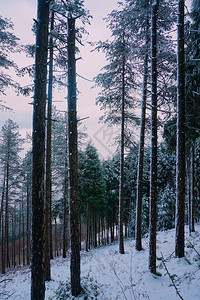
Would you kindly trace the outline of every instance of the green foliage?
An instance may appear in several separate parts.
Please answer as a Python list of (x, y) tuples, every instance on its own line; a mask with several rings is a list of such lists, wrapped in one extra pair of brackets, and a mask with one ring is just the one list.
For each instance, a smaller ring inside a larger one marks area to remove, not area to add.
[(81, 212), (85, 211), (86, 204), (90, 204), (102, 214), (104, 210), (105, 200), (105, 185), (102, 173), (102, 168), (100, 160), (98, 156), (96, 148), (92, 144), (88, 144), (84, 152), (83, 151), (79, 153), (79, 186), (80, 204), (80, 208)]
[(97, 298), (100, 294), (100, 289), (98, 284), (96, 280), (88, 275), (88, 276), (82, 278), (81, 280), (81, 284), (82, 288), (81, 293), (78, 297), (74, 297), (71, 295), (71, 291), (70, 282), (68, 281), (64, 283), (65, 282), (60, 282), (60, 284), (57, 290), (56, 289), (55, 297), (52, 298), (57, 300), (72, 299), (81, 299), (88, 300), (97, 299)]
[(8, 19), (1, 16), (0, 17), (0, 94), (4, 94), (5, 96), (5, 89), (10, 86), (17, 87), (16, 83), (12, 80), (10, 76), (2, 71), (2, 69), (9, 69), (12, 67), (16, 69), (17, 68), (15, 63), (9, 58), (9, 54), (14, 52), (19, 51), (18, 42), (18, 38), (12, 33), (13, 29), (13, 23)]
[[(137, 119), (133, 111), (134, 101), (135, 79), (132, 53), (133, 45), (130, 33), (127, 29), (128, 20), (124, 14), (123, 10), (118, 11), (114, 9), (105, 20), (108, 22), (108, 27), (111, 31), (112, 34), (111, 39), (104, 42), (99, 42), (97, 45), (96, 50), (101, 51), (105, 54), (108, 64), (102, 69), (102, 72), (95, 77), (95, 84), (102, 89), (96, 100), (97, 105), (101, 106), (101, 109), (105, 110), (104, 114), (101, 119), (105, 122), (112, 124), (120, 124), (121, 116), (121, 106), (122, 88), (124, 84), (125, 96), (125, 123), (132, 122)], [(125, 82), (123, 82), (123, 70), (125, 66)]]
[(185, 52), (186, 64), (186, 117), (187, 139), (190, 142), (194, 142), (199, 136), (200, 117), (199, 119), (200, 112), (200, 108), (199, 101), (200, 100), (199, 87), (200, 74), (199, 69), (200, 61), (197, 60), (200, 59), (200, 34), (199, 30), (200, 26), (199, 7), (200, 3), (199, 0), (193, 0), (192, 3), (192, 10), (190, 16), (192, 21), (187, 23), (186, 40), (186, 48)]

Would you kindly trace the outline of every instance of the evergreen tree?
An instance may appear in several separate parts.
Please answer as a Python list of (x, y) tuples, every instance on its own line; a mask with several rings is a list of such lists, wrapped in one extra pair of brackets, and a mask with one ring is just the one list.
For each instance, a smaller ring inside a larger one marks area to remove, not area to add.
[(6, 267), (10, 267), (9, 246), (8, 248), (9, 242), (9, 207), (18, 187), (18, 183), (17, 183), (20, 170), (19, 168), (20, 164), (19, 152), (21, 151), (22, 140), (19, 133), (18, 125), (10, 119), (6, 121), (1, 130), (0, 158), (4, 176), (3, 179), (2, 195), (1, 212), (1, 219), (2, 239), (2, 273), (5, 273)]
[(102, 90), (97, 99), (97, 104), (101, 105), (101, 109), (105, 109), (106, 112), (102, 118), (105, 122), (112, 124), (121, 124), (120, 128), (121, 132), (120, 137), (120, 164), (119, 187), (119, 236), (120, 234), (119, 243), (119, 251), (122, 255), (124, 253), (123, 230), (123, 210), (124, 178), (124, 161), (125, 139), (125, 130), (127, 126), (127, 122), (135, 118), (132, 110), (133, 106), (133, 100), (132, 93), (134, 89), (134, 75), (132, 61), (132, 48), (130, 32), (127, 29), (128, 19), (124, 16), (123, 11), (112, 11), (107, 20), (112, 33), (112, 41), (99, 42), (97, 49), (103, 51), (109, 64), (103, 68), (104, 72), (99, 74), (95, 79), (96, 85), (101, 87)]
[[(11, 79), (10, 75), (6, 74), (3, 70), (9, 69), (12, 68), (16, 69), (17, 67), (15, 63), (10, 59), (9, 54), (19, 51), (18, 41), (19, 39), (12, 33), (13, 29), (13, 23), (8, 19), (1, 16), (0, 17), (0, 94), (4, 94), (5, 96), (5, 89), (10, 86), (16, 87), (18, 85)], [(0, 108), (4, 108), (5, 106), (1, 104)]]
[(90, 239), (93, 235), (92, 242), (93, 246), (97, 247), (97, 226), (99, 218), (105, 217), (105, 186), (102, 174), (102, 168), (100, 160), (98, 156), (97, 151), (92, 144), (88, 144), (84, 153), (82, 151), (79, 167), (79, 171), (80, 193), (81, 207), (82, 213), (84, 210), (86, 217), (87, 228), (86, 245), (86, 250), (90, 249), (91, 244)]
[(105, 195), (106, 207), (105, 212), (107, 223), (107, 227), (109, 224), (110, 231), (110, 235), (111, 243), (114, 242), (117, 237), (118, 215), (118, 210), (119, 210), (118, 206), (119, 184), (118, 185), (119, 171), (119, 155), (118, 153), (114, 155), (112, 159), (111, 158), (104, 161), (103, 162), (102, 167), (103, 177), (105, 184)]

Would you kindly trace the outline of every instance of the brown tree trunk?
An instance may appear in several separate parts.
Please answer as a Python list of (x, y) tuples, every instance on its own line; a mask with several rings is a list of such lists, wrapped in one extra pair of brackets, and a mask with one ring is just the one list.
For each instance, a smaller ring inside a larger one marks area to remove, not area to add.
[(140, 140), (139, 144), (138, 161), (137, 182), (136, 203), (136, 235), (135, 233), (136, 239), (136, 250), (141, 251), (142, 249), (142, 232), (141, 234), (142, 228), (142, 194), (143, 180), (142, 182), (143, 176), (143, 170), (144, 150), (145, 130), (146, 112), (147, 90), (148, 68), (148, 59), (149, 37), (149, 18), (147, 18), (146, 25), (145, 49), (144, 68), (143, 83), (143, 87), (142, 106), (141, 113), (140, 134)]
[(151, 85), (152, 83), (151, 92), (151, 151), (150, 174), (150, 201), (149, 234), (149, 268), (152, 273), (156, 274), (156, 235), (157, 213), (157, 15), (158, 11), (159, 1), (157, 0), (152, 3), (151, 28)]
[(6, 190), (5, 207), (5, 245), (4, 249), (5, 253), (6, 263), (7, 268), (10, 267), (9, 250), (9, 216), (8, 207), (9, 189), (9, 155), (8, 153), (8, 158), (6, 170)]
[(79, 212), (78, 189), (78, 158), (77, 131), (76, 98), (76, 72), (75, 49), (75, 20), (70, 13), (68, 17), (68, 148), (69, 162), (68, 161), (69, 168), (69, 191), (70, 213), (71, 256), (70, 272), (71, 278), (71, 291), (72, 295), (76, 297), (80, 294), (81, 289), (80, 280), (80, 264), (79, 225)]
[[(119, 188), (119, 251), (120, 255), (125, 253), (124, 249), (124, 245), (123, 226), (123, 217), (124, 197), (124, 139), (125, 119), (125, 57), (123, 57), (122, 68), (122, 89), (121, 108), (121, 130), (120, 149), (120, 169)], [(124, 44), (124, 39), (123, 42)]]
[(195, 171), (195, 154), (194, 147), (192, 144), (191, 149), (191, 232), (195, 232), (195, 224), (194, 226), (195, 220), (195, 196), (194, 192), (195, 184), (195, 175), (194, 177)]
[(187, 188), (188, 194), (187, 192), (188, 198), (188, 223), (189, 231), (189, 235), (191, 235), (191, 179), (190, 181), (191, 177), (191, 173), (190, 164), (191, 166), (190, 159), (190, 154), (187, 160)]
[(1, 220), (0, 224), (1, 230), (0, 229), (2, 240), (1, 258), (2, 260), (2, 274), (5, 274), (6, 270), (5, 257), (5, 251), (4, 247), (5, 249), (4, 232), (4, 199), (5, 189), (6, 175), (4, 170), (4, 175), (3, 186), (1, 202), (1, 215), (0, 213)]
[(27, 215), (26, 224), (27, 240), (26, 249), (27, 261), (27, 265), (30, 265), (30, 221), (29, 223), (30, 217), (30, 199), (29, 186), (29, 182), (28, 173), (27, 175), (27, 196), (26, 194), (27, 198)]
[(23, 197), (22, 198), (22, 235), (23, 241), (22, 239), (23, 246), (22, 251), (23, 265), (25, 265), (25, 223), (24, 212)]
[(31, 300), (45, 299), (45, 277), (44, 254), (44, 185), (45, 163), (45, 119), (46, 97), (47, 66), (48, 40), (49, 10), (49, 1), (43, 0), (38, 0), (36, 31), (36, 42), (35, 65), (34, 99), (33, 122), (33, 139), (32, 156), (33, 160), (32, 181), (32, 246), (31, 291)]
[(18, 248), (19, 255), (18, 258), (18, 264), (21, 265), (21, 254), (20, 256), (21, 252), (21, 208), (20, 206), (19, 213), (19, 220), (18, 229), (19, 237), (18, 241), (19, 239)]
[[(52, 119), (52, 101), (53, 79), (53, 38), (50, 34), (49, 43), (49, 73), (48, 92), (48, 96), (47, 119), (47, 135), (46, 158), (46, 191), (45, 196), (46, 194), (45, 201), (45, 278), (46, 282), (51, 280), (50, 253), (50, 239), (51, 229), (50, 231), (51, 223), (51, 211), (52, 193), (51, 170), (51, 140), (52, 122), (51, 117)], [(54, 13), (52, 10), (51, 15), (51, 23), (50, 30), (51, 32), (54, 28)]]
[[(63, 258), (66, 258), (67, 244), (67, 191), (68, 185), (67, 170), (68, 166), (67, 159), (67, 152), (68, 154), (67, 147), (67, 135), (66, 138), (66, 154), (65, 167), (65, 171), (64, 188), (64, 192), (63, 209)], [(80, 224), (80, 231), (81, 229), (81, 222)], [(80, 235), (80, 240), (81, 238), (81, 233)], [(67, 127), (66, 130), (67, 132)]]
[(185, 208), (185, 73), (184, 50), (184, 10), (185, 0), (178, 0), (178, 13), (177, 24), (178, 28), (177, 37), (177, 144), (176, 148), (177, 150), (176, 173), (176, 224), (175, 253), (176, 257), (180, 258), (184, 256), (184, 230)]

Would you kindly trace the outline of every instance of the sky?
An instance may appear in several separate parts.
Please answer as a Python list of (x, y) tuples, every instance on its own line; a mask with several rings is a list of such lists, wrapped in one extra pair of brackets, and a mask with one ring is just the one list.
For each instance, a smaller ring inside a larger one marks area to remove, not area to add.
[[(77, 73), (87, 79), (91, 80), (99, 73), (101, 69), (106, 63), (103, 53), (91, 52), (92, 49), (87, 42), (96, 42), (100, 40), (105, 41), (110, 35), (110, 31), (106, 28), (106, 24), (103, 18), (114, 9), (117, 8), (117, 4), (118, 0), (85, 0), (85, 7), (90, 10), (92, 16), (91, 25), (86, 28), (90, 35), (83, 37), (84, 47), (79, 46), (81, 59), (77, 61)], [(109, 128), (104, 125), (99, 123), (99, 117), (104, 113), (95, 104), (95, 100), (98, 94), (99, 90), (92, 87), (93, 83), (77, 76), (77, 86), (79, 91), (78, 98), (78, 115), (80, 119), (90, 117), (83, 121), (83, 125), (87, 127), (88, 136), (92, 141), (98, 150), (100, 157), (105, 158), (114, 154), (116, 148), (112, 145), (114, 142), (114, 138), (119, 129), (115, 128)], [(36, 13), (37, 0), (0, 0), (0, 14), (4, 17), (11, 18), (14, 24), (14, 32), (20, 39), (20, 44), (34, 43), (35, 39), (31, 30), (34, 17), (36, 20)], [(18, 123), (22, 135), (24, 138), (27, 132), (31, 132), (32, 122), (32, 111), (33, 107), (29, 104), (33, 100), (29, 97), (18, 96), (11, 90), (7, 90), (7, 96), (0, 98), (5, 100), (7, 105), (14, 110), (11, 112), (0, 112), (0, 128), (9, 117)], [(66, 97), (68, 91), (64, 90), (61, 92), (54, 91), (54, 101), (62, 101), (55, 104), (58, 109), (63, 111), (67, 108)], [(34, 63), (34, 61), (25, 57), (25, 54), (15, 54), (13, 58), (19, 66), (23, 67)], [(15, 78), (20, 81), (25, 85), (33, 83), (33, 79), (21, 78)], [(192, 0), (189, 0), (185, 3), (190, 7)]]
[[(117, 0), (101, 0), (101, 4), (96, 0), (85, 0), (85, 7), (90, 10), (92, 17), (90, 26), (87, 26), (88, 35), (83, 38), (84, 47), (79, 46), (81, 59), (77, 61), (77, 73), (87, 79), (91, 80), (99, 73), (101, 69), (106, 63), (104, 55), (96, 52), (91, 52), (92, 49), (87, 42), (95, 42), (109, 38), (109, 31), (103, 18), (114, 9), (117, 8)], [(99, 123), (99, 118), (103, 112), (95, 104), (95, 99), (98, 94), (98, 89), (92, 88), (93, 83), (77, 76), (77, 87), (79, 91), (78, 98), (78, 116), (81, 118), (90, 117), (83, 121), (83, 125), (87, 127), (88, 136), (96, 146), (101, 157), (111, 156), (115, 148), (111, 146), (113, 142), (114, 133), (116, 129), (108, 128), (104, 125)], [(37, 0), (0, 0), (0, 14), (4, 17), (10, 18), (14, 24), (14, 32), (16, 36), (20, 38), (20, 44), (34, 43), (35, 39), (31, 30), (34, 17), (36, 20), (37, 10)], [(6, 101), (6, 105), (12, 108), (13, 112), (0, 112), (0, 129), (8, 117), (19, 124), (20, 132), (24, 138), (27, 132), (31, 132), (32, 122), (32, 105), (28, 104), (33, 100), (29, 97), (18, 96), (10, 89), (6, 91), (7, 96), (0, 98)], [(67, 91), (63, 90), (62, 92), (54, 91), (54, 101), (62, 101), (55, 104), (59, 110), (66, 110), (67, 106), (66, 99)], [(15, 54), (13, 58), (21, 68), (35, 62), (24, 55), (26, 54)], [(15, 77), (17, 81), (21, 82), (25, 85), (33, 83), (33, 79)]]

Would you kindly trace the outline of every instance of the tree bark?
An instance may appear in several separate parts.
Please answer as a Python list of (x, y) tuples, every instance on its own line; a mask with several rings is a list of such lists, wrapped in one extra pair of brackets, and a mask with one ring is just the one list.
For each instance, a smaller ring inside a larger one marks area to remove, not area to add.
[(8, 210), (9, 210), (8, 206), (9, 196), (9, 170), (10, 172), (9, 163), (9, 140), (8, 142), (8, 155), (7, 159), (6, 174), (6, 190), (5, 207), (5, 243), (4, 247), (6, 262), (6, 266), (9, 267), (10, 267), (9, 252), (9, 214)]
[[(121, 254), (125, 254), (124, 247), (123, 224), (123, 217), (124, 197), (124, 139), (125, 119), (125, 55), (123, 55), (122, 68), (122, 89), (121, 108), (121, 130), (120, 149), (120, 169), (119, 188), (119, 253)], [(124, 39), (124, 33), (123, 36), (123, 44), (125, 44)]]
[[(52, 192), (51, 169), (51, 146), (52, 142), (51, 142), (52, 120), (52, 102), (53, 80), (53, 38), (50, 34), (49, 43), (49, 73), (48, 92), (48, 96), (47, 119), (47, 133), (46, 166), (46, 191), (45, 196), (46, 194), (45, 201), (45, 278), (46, 282), (51, 280), (50, 253), (50, 236), (52, 231), (50, 230), (51, 224), (51, 212)], [(51, 15), (51, 21), (50, 30), (51, 32), (54, 28), (54, 13), (52, 10)]]
[(26, 218), (27, 216), (26, 224), (27, 240), (26, 249), (27, 261), (27, 265), (30, 265), (30, 221), (29, 223), (30, 217), (30, 201), (29, 184), (29, 177), (27, 173), (27, 188), (26, 186), (27, 192), (27, 213), (25, 214), (27, 214)]
[(33, 140), (32, 155), (33, 159), (32, 182), (32, 258), (31, 281), (31, 300), (41, 300), (45, 298), (45, 282), (44, 277), (45, 273), (44, 260), (44, 185), (45, 163), (45, 119), (46, 97), (47, 66), (48, 40), (49, 9), (49, 1), (43, 0), (38, 0), (37, 15), (36, 45), (35, 64), (34, 102), (33, 119)]
[(157, 213), (157, 15), (158, 11), (159, 1), (154, 1), (152, 4), (151, 27), (151, 86), (151, 130), (151, 151), (150, 174), (150, 207), (149, 228), (149, 268), (152, 273), (156, 274), (156, 235)]
[(22, 244), (23, 246), (22, 251), (22, 255), (23, 267), (25, 264), (25, 221), (24, 214), (24, 210), (23, 195), (22, 198)]
[(179, 0), (178, 2), (177, 33), (177, 143), (176, 147), (177, 151), (176, 172), (176, 223), (175, 254), (179, 258), (184, 256), (184, 229), (185, 207), (185, 73), (184, 50), (184, 8), (185, 0)]
[(146, 110), (147, 90), (148, 68), (148, 59), (149, 37), (149, 18), (147, 18), (146, 24), (145, 51), (144, 65), (143, 86), (142, 107), (141, 113), (140, 134), (139, 150), (138, 155), (138, 163), (137, 182), (136, 203), (136, 250), (141, 251), (142, 249), (142, 239), (141, 241), (142, 233), (142, 193), (143, 181), (142, 183), (143, 175), (143, 170), (144, 150), (145, 130), (146, 114)]
[[(64, 192), (63, 209), (63, 258), (66, 258), (67, 244), (67, 190), (68, 186), (67, 179), (67, 169), (68, 165), (67, 160), (67, 156), (68, 152), (67, 147), (68, 147), (67, 142), (67, 135), (66, 138), (66, 154), (65, 167), (64, 184)], [(67, 127), (66, 130), (67, 132)]]
[(195, 171), (195, 154), (194, 147), (192, 144), (191, 149), (191, 232), (195, 232), (195, 224), (194, 226), (195, 220), (195, 195), (194, 191), (195, 185), (195, 175), (194, 177)]
[(5, 249), (4, 234), (4, 202), (5, 186), (6, 178), (5, 169), (4, 171), (4, 175), (3, 186), (1, 202), (1, 220), (0, 225), (1, 229), (0, 232), (2, 232), (1, 237), (2, 235), (2, 251), (1, 255), (2, 263), (2, 274), (5, 274), (6, 270), (5, 263), (5, 254), (4, 247)]
[(68, 154), (69, 160), (68, 164), (69, 168), (69, 191), (70, 213), (70, 225), (71, 247), (71, 261), (70, 265), (71, 285), (71, 291), (72, 295), (76, 297), (80, 294), (81, 289), (80, 280), (80, 256), (79, 233), (79, 212), (78, 189), (78, 159), (77, 136), (77, 127), (76, 104), (76, 72), (75, 49), (75, 20), (70, 13), (68, 17)]

